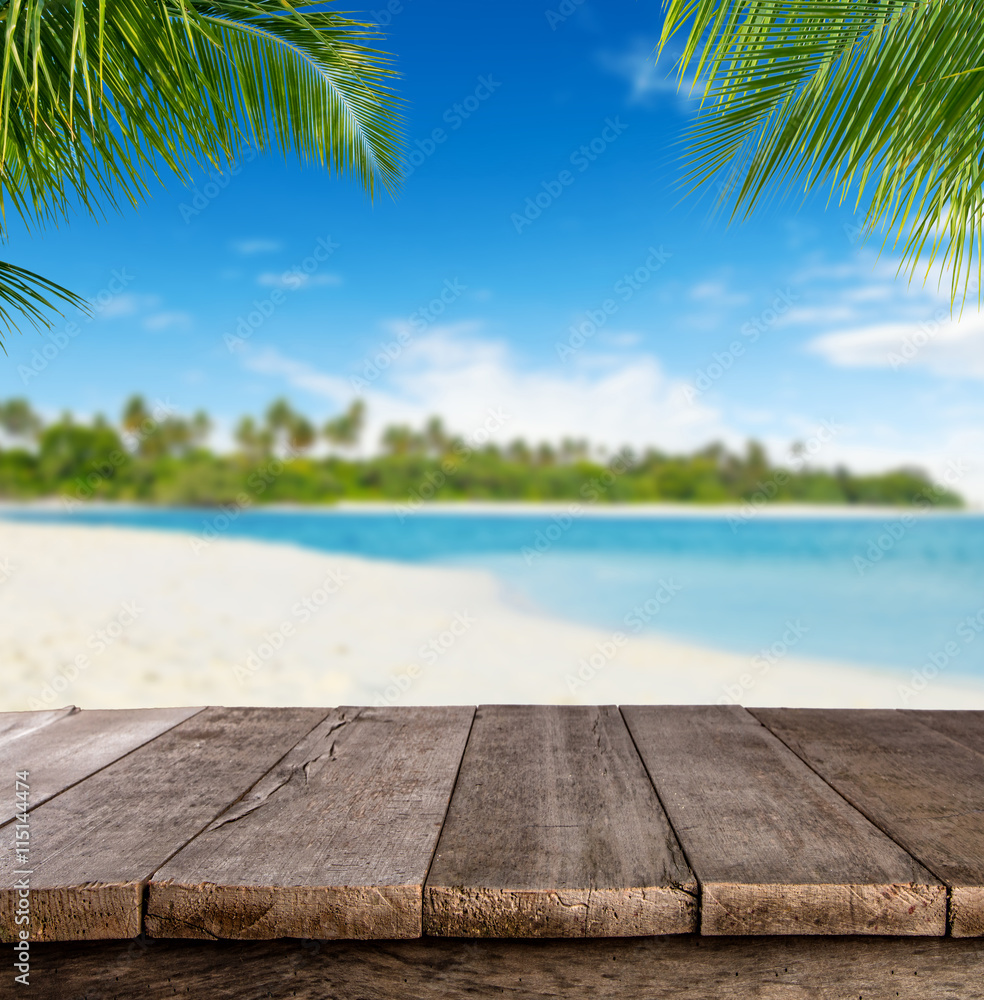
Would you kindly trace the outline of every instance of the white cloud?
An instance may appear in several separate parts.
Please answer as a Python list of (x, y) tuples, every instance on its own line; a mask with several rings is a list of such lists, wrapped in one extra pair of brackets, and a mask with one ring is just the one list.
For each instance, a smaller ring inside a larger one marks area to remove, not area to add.
[[(461, 326), (437, 328), (409, 342), (385, 371), (358, 394), (348, 376), (324, 372), (273, 350), (244, 361), (252, 371), (285, 379), (292, 386), (321, 396), (338, 409), (357, 394), (366, 399), (370, 421), (367, 439), (374, 443), (383, 426), (396, 422), (421, 423), (428, 415), (441, 414), (449, 428), (465, 436), (483, 425), (492, 410), (508, 416), (497, 438), (504, 442), (520, 435), (531, 440), (559, 440), (570, 435), (613, 447), (628, 444), (639, 447), (655, 444), (672, 449), (695, 448), (713, 438), (738, 439), (725, 433), (714, 408), (686, 400), (684, 380), (669, 378), (656, 358), (647, 354), (598, 357), (586, 349), (566, 366), (524, 367), (506, 343), (463, 332)], [(357, 372), (365, 374), (365, 366), (357, 366)]]
[(688, 293), (690, 298), (697, 301), (706, 301), (713, 305), (721, 307), (730, 307), (747, 304), (749, 300), (748, 294), (731, 291), (725, 282), (721, 281), (708, 280), (697, 283), (690, 288)]
[(146, 309), (157, 305), (160, 301), (157, 296), (128, 293), (123, 293), (111, 297), (102, 302), (96, 301), (93, 308), (94, 318), (99, 319), (116, 319), (134, 315)]
[(846, 303), (840, 303), (835, 305), (823, 306), (795, 307), (779, 318), (778, 323), (782, 325), (814, 325), (849, 322), (858, 318), (859, 314), (855, 307)]
[(261, 285), (294, 291), (318, 287), (336, 287), (342, 284), (341, 276), (333, 273), (315, 274), (307, 274), (300, 271), (288, 271), (280, 273), (265, 272), (257, 276), (257, 283)]
[(144, 329), (154, 332), (159, 332), (171, 329), (187, 329), (192, 323), (192, 316), (185, 311), (161, 309), (162, 301), (160, 296), (152, 294), (123, 293), (101, 302), (97, 300), (93, 305), (93, 317), (98, 320), (112, 320), (132, 318)]
[(283, 250), (283, 245), (280, 241), (261, 238), (251, 238), (233, 242), (231, 245), (234, 251), (242, 255), (247, 256), (264, 253), (274, 253)]
[(922, 366), (936, 375), (955, 378), (984, 379), (984, 315), (977, 313), (962, 318), (958, 316), (950, 317), (948, 307), (939, 307), (935, 316), (921, 322), (897, 321), (856, 326), (828, 333), (815, 338), (807, 344), (807, 350), (822, 357), (837, 367), (902, 369)]
[(628, 331), (622, 332), (611, 331), (602, 334), (601, 339), (603, 343), (616, 347), (621, 347), (623, 348), (636, 346), (642, 341), (643, 337), (641, 333)]
[(308, 364), (288, 358), (274, 349), (269, 349), (255, 355), (247, 352), (244, 356), (244, 366), (255, 373), (282, 378), (287, 381), (291, 386), (327, 399), (336, 407), (340, 407), (347, 403), (353, 395), (353, 389), (349, 380), (341, 376), (319, 372)]
[(846, 296), (849, 300), (857, 302), (882, 301), (891, 297), (893, 293), (893, 289), (889, 286), (885, 284), (879, 284), (875, 285), (864, 285), (847, 291)]
[(159, 332), (171, 329), (186, 329), (191, 326), (192, 318), (188, 313), (181, 311), (163, 311), (147, 316), (141, 324), (147, 329), (155, 332)]
[[(787, 460), (791, 441), (809, 439), (820, 423), (818, 415), (774, 411), (760, 405), (730, 406), (723, 412), (701, 397), (693, 404), (686, 399), (684, 382), (667, 373), (656, 356), (646, 352), (585, 347), (564, 366), (550, 361), (532, 367), (505, 342), (485, 336), (479, 323), (462, 323), (434, 328), (412, 339), (375, 373), (368, 366), (378, 351), (375, 344), (363, 360), (331, 372), (274, 350), (242, 356), (250, 371), (284, 383), (270, 392), (291, 388), (324, 400), (326, 414), (339, 412), (358, 394), (367, 401), (369, 422), (364, 440), (367, 451), (376, 448), (383, 427), (396, 422), (421, 426), (427, 415), (440, 414), (450, 429), (467, 437), (480, 428), (494, 410), (509, 417), (492, 439), (501, 444), (520, 436), (532, 441), (582, 437), (611, 448), (626, 444), (639, 448), (655, 445), (670, 451), (695, 449), (717, 439), (738, 450), (750, 434), (764, 440), (774, 458)], [(904, 465), (919, 466), (940, 477), (952, 462), (971, 466), (955, 487), (974, 502), (984, 501), (984, 420), (984, 411), (947, 415), (935, 409), (937, 420), (906, 431), (882, 411), (859, 423), (856, 417), (811, 462), (829, 468), (841, 462), (853, 470), (875, 472)], [(863, 350), (856, 345), (823, 348), (847, 363), (850, 350)], [(886, 335), (870, 336), (876, 346), (862, 349), (885, 354)], [(397, 327), (379, 341), (397, 344)], [(353, 386), (353, 374), (365, 379), (365, 385)], [(961, 335), (970, 344), (974, 338), (966, 327)]]
[(620, 52), (603, 51), (598, 54), (597, 59), (602, 68), (628, 82), (630, 86), (629, 103), (642, 104), (650, 103), (656, 98), (670, 99), (683, 111), (689, 111), (696, 107), (701, 97), (700, 87), (694, 87), (694, 80), (688, 77), (679, 83), (676, 73), (670, 69), (665, 59), (657, 66), (655, 58), (655, 43), (645, 39), (636, 39), (627, 50)]

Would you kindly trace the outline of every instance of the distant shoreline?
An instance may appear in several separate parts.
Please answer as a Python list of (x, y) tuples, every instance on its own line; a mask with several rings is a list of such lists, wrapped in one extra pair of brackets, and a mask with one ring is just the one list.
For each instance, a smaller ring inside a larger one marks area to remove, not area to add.
[[(341, 501), (329, 504), (273, 503), (255, 504), (245, 510), (284, 514), (344, 515), (363, 514), (402, 516), (406, 519), (430, 515), (476, 516), (492, 515), (515, 516), (574, 514), (577, 518), (612, 518), (633, 517), (659, 519), (685, 518), (720, 519), (738, 517), (747, 523), (760, 519), (856, 519), (874, 520), (904, 516), (947, 518), (984, 518), (984, 509), (978, 507), (940, 508), (926, 511), (909, 506), (876, 506), (843, 504), (773, 503), (749, 510), (747, 505), (725, 504), (626, 502), (589, 503), (572, 501), (431, 501), (412, 508), (407, 504), (393, 501)], [(221, 510), (225, 505), (184, 506), (133, 502), (90, 502), (68, 511), (60, 499), (49, 498), (30, 501), (0, 501), (0, 512), (34, 511), (70, 515), (89, 511), (140, 511), (199, 510), (204, 513)]]
[(630, 634), (619, 645), (610, 630), (518, 608), (504, 599), (501, 582), (488, 570), (400, 563), (307, 549), (286, 543), (223, 537), (196, 551), (188, 534), (108, 525), (97, 529), (77, 524), (5, 524), (2, 551), (13, 570), (1, 585), (5, 611), (0, 627), (5, 653), (3, 710), (44, 709), (74, 703), (90, 709), (188, 705), (559, 704), (728, 704), (887, 708), (984, 708), (984, 682), (958, 672), (928, 679), (912, 694), (913, 670), (786, 655), (767, 662), (749, 653), (722, 650), (657, 632)]

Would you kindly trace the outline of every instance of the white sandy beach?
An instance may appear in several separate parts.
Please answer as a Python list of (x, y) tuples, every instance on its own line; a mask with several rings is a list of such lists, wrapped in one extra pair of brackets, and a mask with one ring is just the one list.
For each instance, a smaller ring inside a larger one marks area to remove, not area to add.
[(900, 690), (912, 682), (911, 671), (883, 671), (786, 657), (764, 671), (746, 656), (706, 649), (656, 636), (634, 636), (615, 646), (611, 633), (525, 613), (502, 600), (497, 580), (486, 572), (402, 565), (242, 540), (219, 539), (204, 546), (191, 536), (116, 528), (0, 522), (0, 643), (4, 682), (1, 709), (18, 710), (75, 704), (85, 708), (184, 705), (287, 705), (485, 703), (714, 703), (732, 698), (748, 705), (949, 708), (984, 707), (984, 686), (941, 676), (928, 681), (919, 693), (905, 701)]

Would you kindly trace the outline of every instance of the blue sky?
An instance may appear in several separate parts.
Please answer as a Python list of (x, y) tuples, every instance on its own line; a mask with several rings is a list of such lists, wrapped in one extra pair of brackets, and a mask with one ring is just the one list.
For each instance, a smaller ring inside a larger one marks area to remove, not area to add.
[[(219, 420), (219, 444), (238, 414), (259, 411), (280, 393), (320, 421), (362, 394), (369, 404), (372, 436), (383, 423), (441, 413), (455, 430), (469, 436), (499, 413), (498, 438), (588, 436), (597, 441), (688, 449), (718, 438), (736, 446), (753, 435), (784, 459), (793, 440), (816, 441), (815, 462), (876, 469), (913, 461), (939, 474), (956, 462), (964, 492), (982, 500), (984, 325), (974, 303), (951, 322), (948, 294), (895, 279), (896, 256), (855, 242), (853, 212), (818, 197), (779, 199), (748, 223), (730, 226), (710, 212), (712, 199), (681, 199), (681, 134), (696, 108), (650, 58), (659, 27), (659, 4), (642, 0), (531, 3), (514, 0), (404, 0), (396, 14), (377, 7), (400, 70), (412, 159), (402, 193), (370, 202), (352, 181), (270, 156), (242, 162), (233, 177), (200, 176), (191, 189), (170, 181), (143, 209), (96, 223), (84, 217), (34, 238), (12, 225), (6, 259), (40, 271), (102, 304), (64, 345), (30, 331), (7, 338), (9, 357), (0, 361), (0, 396), (27, 395), (41, 411), (116, 412), (134, 390), (187, 412), (204, 405)], [(48, 344), (46, 367), (34, 362)]]

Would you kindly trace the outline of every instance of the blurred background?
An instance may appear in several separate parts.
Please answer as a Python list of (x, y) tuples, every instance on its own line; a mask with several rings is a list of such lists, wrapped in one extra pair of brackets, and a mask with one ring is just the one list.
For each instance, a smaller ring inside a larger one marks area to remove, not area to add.
[(660, 29), (659, 5), (623, 0), (547, 3), (402, 0), (366, 13), (397, 57), (408, 139), (400, 194), (369, 199), (354, 182), (274, 156), (246, 155), (227, 169), (159, 187), (138, 214), (85, 219), (32, 238), (11, 227), (8, 255), (88, 297), (94, 311), (69, 315), (48, 332), (8, 336), (0, 369), (0, 630), (6, 668), (5, 709), (117, 705), (675, 701), (916, 707), (984, 705), (984, 499), (983, 326), (975, 301), (952, 313), (946, 275), (906, 283), (891, 244), (863, 240), (856, 214), (822, 195), (780, 200), (738, 226), (715, 208), (720, 191), (685, 197), (681, 139), (698, 106), (652, 58)]

